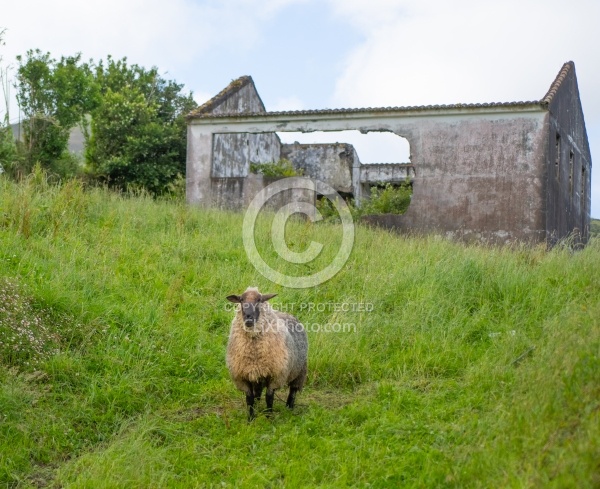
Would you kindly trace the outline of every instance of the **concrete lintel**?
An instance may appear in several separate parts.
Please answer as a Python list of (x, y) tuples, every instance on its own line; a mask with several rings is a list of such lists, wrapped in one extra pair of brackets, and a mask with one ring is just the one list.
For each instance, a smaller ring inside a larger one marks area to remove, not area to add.
[(353, 112), (314, 113), (274, 113), (234, 114), (230, 116), (206, 117), (197, 118), (189, 120), (190, 126), (211, 127), (210, 132), (217, 133), (240, 132), (306, 132), (352, 130), (377, 131), (391, 131), (391, 128), (385, 126), (417, 120), (434, 119), (438, 122), (442, 117), (451, 120), (460, 120), (466, 117), (471, 119), (479, 117), (486, 119), (492, 118), (497, 119), (532, 116), (536, 117), (547, 110), (538, 103), (522, 106), (502, 106), (417, 110), (380, 110)]
[[(479, 116), (486, 119), (491, 116), (495, 118), (513, 118), (517, 115), (524, 115), (534, 113), (539, 114), (547, 111), (541, 104), (529, 104), (531, 105), (451, 108), (447, 109), (403, 110), (395, 111), (391, 109), (355, 112), (351, 111), (328, 112), (322, 113), (315, 112), (299, 113), (290, 112), (284, 113), (262, 113), (223, 115), (215, 117), (201, 117), (192, 119), (188, 122), (194, 126), (210, 126), (224, 128), (229, 126), (260, 127), (260, 132), (266, 131), (285, 132), (302, 130), (306, 132), (320, 131), (319, 125), (328, 122), (342, 125), (346, 122), (351, 123), (353, 127), (360, 128), (363, 123), (367, 125), (373, 121), (401, 121), (413, 119), (425, 119), (447, 117), (461, 119), (465, 117), (473, 118)], [(248, 132), (245, 128), (236, 128), (235, 131)]]

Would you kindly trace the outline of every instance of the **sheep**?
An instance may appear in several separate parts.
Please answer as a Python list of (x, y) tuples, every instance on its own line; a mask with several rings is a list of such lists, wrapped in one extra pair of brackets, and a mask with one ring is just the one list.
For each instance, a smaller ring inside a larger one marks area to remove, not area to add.
[(261, 294), (257, 288), (250, 287), (241, 295), (229, 295), (226, 300), (239, 304), (232, 323), (227, 347), (226, 362), (232, 379), (236, 387), (245, 394), (249, 421), (255, 418), (254, 401), (260, 399), (263, 390), (266, 386), (266, 396), (267, 416), (272, 413), (275, 390), (289, 384), (289, 393), (286, 403), (287, 408), (293, 409), (297, 392), (301, 391), (307, 378), (308, 341), (306, 332), (302, 324), (293, 315), (274, 310), (267, 301), (278, 294)]

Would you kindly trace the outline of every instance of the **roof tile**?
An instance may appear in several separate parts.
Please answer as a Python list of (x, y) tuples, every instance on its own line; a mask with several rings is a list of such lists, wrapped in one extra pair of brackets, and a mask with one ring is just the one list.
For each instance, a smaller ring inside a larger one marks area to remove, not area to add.
[(562, 83), (571, 69), (575, 67), (573, 61), (569, 61), (564, 64), (553, 82), (550, 87), (548, 91), (541, 101), (544, 105), (549, 105), (556, 94)]

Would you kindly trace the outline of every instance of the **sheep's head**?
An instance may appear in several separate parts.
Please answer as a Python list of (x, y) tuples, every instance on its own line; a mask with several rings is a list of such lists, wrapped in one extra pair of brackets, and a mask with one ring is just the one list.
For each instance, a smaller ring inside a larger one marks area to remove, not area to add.
[(234, 303), (239, 303), (241, 306), (241, 313), (243, 318), (244, 324), (246, 328), (253, 328), (258, 321), (260, 316), (260, 304), (264, 303), (278, 294), (261, 294), (257, 288), (249, 288), (241, 295), (233, 295), (227, 296), (227, 300)]

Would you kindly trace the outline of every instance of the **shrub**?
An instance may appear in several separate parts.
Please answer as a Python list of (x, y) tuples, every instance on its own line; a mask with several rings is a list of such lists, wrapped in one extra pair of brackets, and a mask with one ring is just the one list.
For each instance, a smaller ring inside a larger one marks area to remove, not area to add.
[(250, 173), (261, 174), (266, 177), (286, 177), (301, 176), (303, 171), (296, 170), (288, 159), (280, 159), (279, 161), (267, 163), (250, 163)]
[(17, 159), (17, 153), (16, 146), (10, 126), (4, 126), (0, 125), (0, 174), (6, 172), (10, 172)]
[(375, 186), (371, 188), (371, 195), (369, 200), (365, 200), (361, 207), (361, 214), (365, 215), (370, 214), (403, 214), (408, 208), (411, 202), (412, 190), (412, 185), (407, 181), (398, 186), (394, 186), (388, 183), (382, 188)]
[(85, 133), (86, 143), (86, 160), (90, 174), (103, 183), (120, 190), (144, 189), (154, 196), (170, 193), (168, 186), (185, 174), (186, 136), (187, 127), (185, 116), (197, 106), (191, 94), (183, 94), (183, 85), (162, 78), (155, 67), (148, 70), (137, 65), (128, 65), (126, 58), (116, 61), (109, 57), (106, 63), (100, 62), (95, 68), (95, 80), (101, 95), (98, 103), (91, 112), (90, 131)]
[(22, 158), (18, 170), (12, 172), (18, 176), (29, 173), (36, 163), (40, 163), (47, 172), (61, 179), (71, 178), (78, 173), (80, 166), (68, 151), (68, 144), (71, 128), (83, 123), (85, 115), (97, 104), (97, 92), (89, 65), (81, 61), (81, 55), (63, 57), (58, 61), (52, 58), (50, 53), (44, 53), (39, 50), (28, 50), (25, 56), (17, 56), (18, 66), (16, 84), (18, 104), (24, 116), (23, 125), (24, 143), (19, 148)]
[[(338, 223), (342, 221), (336, 207), (332, 201), (328, 197), (322, 196), (317, 199), (316, 204), (317, 209), (321, 215), (323, 222), (332, 223)], [(355, 200), (349, 197), (345, 198), (338, 195), (335, 199), (343, 199), (345, 202), (354, 220), (358, 218), (362, 215), (362, 209), (355, 206)]]

